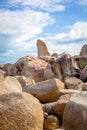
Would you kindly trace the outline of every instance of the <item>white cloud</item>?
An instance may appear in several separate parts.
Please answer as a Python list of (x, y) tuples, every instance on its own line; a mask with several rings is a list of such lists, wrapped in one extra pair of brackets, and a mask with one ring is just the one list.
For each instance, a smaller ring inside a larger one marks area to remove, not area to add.
[(87, 22), (78, 22), (72, 25), (67, 27), (69, 31), (68, 32), (68, 33), (63, 32), (61, 33), (56, 34), (52, 36), (47, 37), (47, 40), (52, 40), (61, 42), (59, 41), (63, 42), (61, 41), (75, 41), (81, 39), (87, 39)]
[(39, 12), (35, 11), (28, 10), (24, 10), (22, 11), (0, 11), (0, 34), (2, 34), (6, 35), (6, 34), (10, 37), (10, 41), (12, 38), (13, 42), (15, 39), (15, 42), (22, 42), (35, 37), (38, 34), (42, 33), (44, 27), (46, 27), (48, 25), (53, 23), (54, 21), (54, 19), (50, 17), (48, 13)]
[[(0, 53), (1, 58), (0, 63), (2, 60), (2, 63), (6, 63), (7, 60), (13, 62), (19, 58), (25, 55), (29, 55), (30, 54), (35, 55), (35, 41), (31, 39), (35, 39), (36, 36), (42, 33), (44, 28), (47, 26), (48, 26), (53, 23), (54, 23), (54, 19), (47, 13), (41, 12), (30, 10), (24, 9), (26, 10), (17, 10), (13, 11), (9, 10), (0, 10)], [(9, 60), (8, 58), (9, 56)]]
[(22, 4), (20, 5), (27, 7), (25, 6), (29, 7), (28, 6), (35, 8), (38, 8), (45, 11), (52, 12), (57, 11), (61, 11), (65, 10), (65, 5), (63, 4), (64, 0), (7, 0), (10, 1), (11, 4), (17, 4), (15, 5), (20, 4)]

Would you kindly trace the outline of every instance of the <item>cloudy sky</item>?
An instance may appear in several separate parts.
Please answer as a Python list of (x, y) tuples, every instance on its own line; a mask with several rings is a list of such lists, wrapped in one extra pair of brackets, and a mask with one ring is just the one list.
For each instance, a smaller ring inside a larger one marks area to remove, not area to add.
[(36, 39), (43, 39), (46, 43), (50, 52), (52, 53), (55, 52), (59, 53), (66, 52), (71, 54), (72, 55), (78, 55), (82, 45), (87, 43), (87, 0), (76, 0), (78, 1), (72, 0), (0, 0), (0, 63), (6, 63), (10, 62), (11, 63), (15, 63), (19, 58), (24, 56), (29, 55), (37, 56)]

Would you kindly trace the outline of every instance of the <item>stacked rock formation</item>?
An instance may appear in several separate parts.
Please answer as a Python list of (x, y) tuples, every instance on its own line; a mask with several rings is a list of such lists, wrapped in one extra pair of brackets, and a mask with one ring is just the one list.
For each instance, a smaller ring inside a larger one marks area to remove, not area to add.
[(70, 56), (72, 55), (66, 53), (58, 54), (56, 53), (50, 54), (44, 41), (38, 39), (36, 43), (37, 47), (38, 54), (38, 57), (36, 58), (32, 56), (26, 56), (22, 58), (21, 58), (14, 64), (4, 64), (6, 65), (1, 64), (0, 67), (0, 130), (55, 130), (87, 130), (87, 124), (86, 126), (87, 118), (86, 114), (87, 112), (87, 95), (87, 59), (87, 45), (84, 45), (81, 50), (79, 55), (77, 56)]

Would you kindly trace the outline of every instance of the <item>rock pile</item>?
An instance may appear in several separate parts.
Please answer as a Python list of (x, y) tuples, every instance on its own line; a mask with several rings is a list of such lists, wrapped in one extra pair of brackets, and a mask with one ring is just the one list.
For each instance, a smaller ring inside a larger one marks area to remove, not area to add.
[(0, 67), (0, 130), (55, 130), (87, 130), (87, 124), (86, 126), (87, 118), (86, 114), (87, 112), (87, 98), (86, 100), (87, 90), (87, 45), (84, 45), (78, 56), (71, 56), (70, 54), (64, 53), (60, 54), (54, 53), (55, 54), (50, 54), (45, 43), (42, 40), (38, 39), (36, 45), (37, 43), (38, 58), (36, 58), (32, 56), (26, 56), (22, 58), (21, 58), (14, 64), (4, 64), (6, 65), (1, 64)]

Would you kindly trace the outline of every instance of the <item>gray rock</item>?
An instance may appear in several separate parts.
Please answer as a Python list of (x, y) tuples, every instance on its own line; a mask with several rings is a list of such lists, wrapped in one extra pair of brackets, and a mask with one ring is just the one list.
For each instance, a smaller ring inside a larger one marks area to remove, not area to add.
[(82, 56), (83, 55), (87, 55), (87, 44), (83, 45), (83, 46), (81, 50), (79, 55)]
[(81, 92), (79, 93), (74, 95), (70, 100), (66, 106), (64, 111), (63, 122), (64, 130), (87, 130), (87, 92)]

